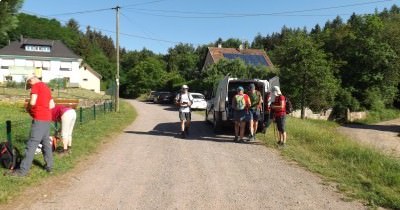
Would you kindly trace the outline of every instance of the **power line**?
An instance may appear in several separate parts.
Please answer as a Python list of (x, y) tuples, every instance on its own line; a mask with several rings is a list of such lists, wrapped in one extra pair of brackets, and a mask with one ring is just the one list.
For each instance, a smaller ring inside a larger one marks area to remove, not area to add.
[[(180, 42), (162, 39), (158, 39), (156, 38), (150, 37), (134, 34), (125, 33), (121, 32), (120, 34), (125, 36), (138, 38), (141, 39), (149, 40), (167, 43), (178, 44), (183, 43), (187, 43), (189, 42)], [(86, 25), (86, 27), (88, 26), (98, 31), (110, 33), (115, 34), (116, 32), (117, 31), (106, 29), (105, 29), (89, 25)], [(21, 11), (35, 15), (40, 17), (47, 18), (52, 18), (52, 17), (44, 15), (41, 15), (37, 13), (25, 10), (21, 10)], [(70, 21), (58, 19), (57, 20), (61, 22), (67, 23)], [(198, 43), (188, 43), (190, 44), (197, 45), (202, 45)]]
[[(115, 7), (113, 8), (105, 8), (99, 9), (87, 10), (77, 11), (75, 12), (61, 13), (49, 15), (47, 15), (51, 17), (60, 16), (72, 15), (83, 14), (93, 13), (100, 12), (115, 9)], [(125, 5), (118, 8), (129, 7), (142, 5), (146, 5), (161, 2), (167, 0), (155, 0), (153, 1), (145, 2), (133, 4)]]
[[(126, 8), (128, 9), (132, 9), (136, 11), (154, 12), (171, 13), (185, 14), (202, 15), (216, 15), (214, 16), (190, 16), (168, 15), (150, 13), (146, 13), (142, 12), (142, 14), (146, 14), (151, 15), (165, 17), (188, 18), (236, 18), (245, 17), (268, 16), (291, 16), (290, 14), (300, 13), (307, 12), (321, 11), (334, 9), (352, 7), (359, 6), (368, 5), (387, 2), (394, 1), (392, 0), (378, 0), (380, 1), (375, 1), (360, 3), (350, 4), (335, 6), (317, 8), (300, 10), (295, 10), (278, 12), (266, 13), (233, 13), (211, 12), (200, 12), (192, 11), (170, 10), (161, 10), (141, 8)], [(297, 16), (328, 16), (326, 15), (302, 14), (301, 14)]]

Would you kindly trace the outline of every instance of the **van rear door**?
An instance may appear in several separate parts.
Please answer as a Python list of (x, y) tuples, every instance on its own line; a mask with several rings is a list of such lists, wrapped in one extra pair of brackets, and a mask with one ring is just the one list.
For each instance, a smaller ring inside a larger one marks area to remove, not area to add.
[(225, 76), (223, 80), (221, 80), (218, 86), (218, 88), (216, 98), (217, 100), (215, 104), (215, 111), (221, 112), (225, 112), (226, 110), (226, 102), (228, 94), (228, 85), (230, 77), (229, 76)]

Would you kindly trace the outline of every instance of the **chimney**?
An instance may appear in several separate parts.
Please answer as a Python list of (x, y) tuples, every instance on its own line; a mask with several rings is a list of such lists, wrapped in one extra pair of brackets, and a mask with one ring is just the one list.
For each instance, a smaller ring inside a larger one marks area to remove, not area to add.
[(218, 48), (222, 48), (222, 44), (220, 43), (218, 43)]

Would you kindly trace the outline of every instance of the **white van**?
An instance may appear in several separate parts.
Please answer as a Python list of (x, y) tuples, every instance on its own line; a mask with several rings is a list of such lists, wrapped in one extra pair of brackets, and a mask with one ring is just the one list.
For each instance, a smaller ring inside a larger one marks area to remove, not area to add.
[[(226, 76), (223, 80), (222, 79), (214, 89), (210, 100), (207, 102), (207, 106), (205, 114), (205, 120), (212, 123), (215, 132), (221, 131), (223, 127), (227, 125), (232, 124), (234, 120), (231, 104), (232, 99), (237, 92), (237, 88), (241, 86), (245, 89), (245, 93), (247, 92), (250, 84), (253, 83), (258, 91), (262, 94), (264, 100), (266, 92), (270, 92), (272, 86), (279, 86), (279, 77), (275, 77), (269, 80), (247, 79), (243, 79), (231, 78), (230, 76)], [(259, 129), (262, 129), (263, 125), (264, 117), (264, 103), (260, 114), (259, 125)]]

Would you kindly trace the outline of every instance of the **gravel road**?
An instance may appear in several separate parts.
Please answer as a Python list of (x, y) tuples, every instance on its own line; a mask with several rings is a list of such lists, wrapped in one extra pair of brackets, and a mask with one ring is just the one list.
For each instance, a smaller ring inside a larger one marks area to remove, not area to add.
[(99, 152), (87, 160), (85, 165), (81, 164), (72, 172), (61, 177), (53, 178), (41, 186), (27, 191), (23, 195), (4, 208), (21, 209), (173, 209), (342, 209), (367, 209), (359, 202), (345, 202), (332, 186), (322, 184), (323, 182), (319, 177), (294, 164), (283, 159), (277, 152), (258, 143), (246, 144), (233, 143), (231, 136), (215, 136), (208, 125), (203, 122), (202, 116), (195, 115), (190, 137), (184, 140), (177, 137), (177, 132), (179, 128), (178, 115), (174, 108), (135, 101), (129, 102), (137, 108), (139, 116), (136, 121), (125, 129), (124, 133), (116, 136), (114, 140), (105, 144)]
[(339, 127), (338, 130), (343, 133), (349, 136), (353, 140), (372, 147), (382, 151), (393, 156), (400, 158), (400, 139), (399, 135), (400, 131), (400, 118), (392, 120), (381, 122), (376, 124), (370, 125), (366, 125), (350, 124), (343, 127)]

